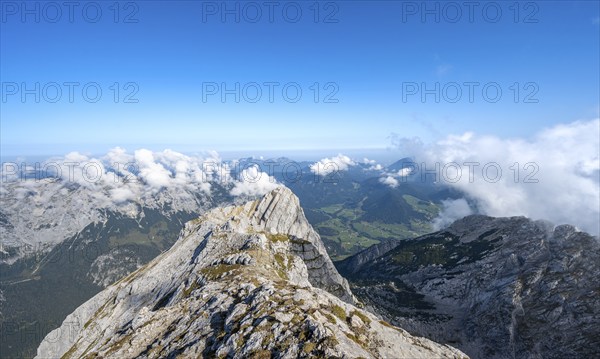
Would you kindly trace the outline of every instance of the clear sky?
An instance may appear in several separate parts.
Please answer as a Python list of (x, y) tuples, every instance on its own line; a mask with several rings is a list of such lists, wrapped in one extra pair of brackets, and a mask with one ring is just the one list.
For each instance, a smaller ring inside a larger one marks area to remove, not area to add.
[(390, 134), (434, 140), (450, 133), (474, 132), (505, 137), (526, 137), (555, 124), (599, 117), (600, 47), (599, 2), (593, 1), (475, 2), (471, 9), (462, 2), (352, 1), (324, 2), (237, 2), (175, 1), (74, 2), (71, 8), (60, 2), (1, 1), (1, 155), (62, 154), (71, 151), (101, 153), (114, 146), (191, 151), (214, 149), (221, 151), (377, 148), (388, 147)]

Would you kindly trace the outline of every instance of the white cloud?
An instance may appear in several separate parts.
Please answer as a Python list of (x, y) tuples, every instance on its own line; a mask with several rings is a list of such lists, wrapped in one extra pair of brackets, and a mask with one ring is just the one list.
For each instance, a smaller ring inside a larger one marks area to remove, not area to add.
[[(543, 130), (531, 139), (504, 139), (493, 136), (483, 136), (469, 133), (459, 136), (450, 136), (430, 146), (415, 147), (416, 140), (405, 141), (394, 139), (400, 145), (407, 144), (411, 147), (423, 174), (423, 162), (429, 171), (439, 164), (440, 181), (460, 190), (473, 200), (479, 212), (492, 216), (511, 216), (522, 215), (535, 219), (546, 219), (558, 224), (568, 223), (593, 234), (599, 234), (600, 162), (600, 119), (559, 125)], [(479, 164), (469, 169), (469, 162)], [(501, 171), (497, 177), (496, 169)], [(443, 171), (446, 165), (448, 172)]]
[[(223, 172), (229, 173), (216, 153), (209, 153), (209, 160), (198, 157), (192, 157), (170, 150), (154, 152), (142, 148), (129, 155), (124, 149), (116, 147), (99, 159), (89, 157), (73, 151), (61, 158), (52, 158), (42, 163), (37, 169), (37, 173), (29, 166), (23, 166), (19, 163), (3, 162), (2, 172), (3, 180), (18, 181), (21, 188), (15, 192), (17, 196), (23, 197), (30, 191), (38, 188), (34, 180), (21, 180), (21, 171), (30, 171), (30, 178), (34, 175), (44, 177), (53, 176), (38, 183), (46, 183), (54, 181), (58, 176), (60, 186), (67, 188), (72, 183), (91, 189), (98, 203), (115, 204), (120, 205), (125, 202), (142, 198), (147, 199), (164, 190), (170, 191), (178, 196), (194, 195), (200, 192), (210, 193), (212, 181), (220, 180)], [(203, 171), (209, 161), (214, 173), (207, 174)]]
[(134, 159), (132, 155), (127, 153), (125, 149), (118, 147), (116, 147), (112, 149), (107, 153), (106, 158), (109, 162), (111, 165), (118, 164), (124, 165), (128, 163), (132, 163)]
[(378, 164), (376, 160), (369, 159), (365, 157), (362, 161), (361, 163), (368, 165), (370, 165), (369, 167), (364, 170), (371, 171), (380, 171), (384, 169), (384, 167), (380, 164)]
[(432, 225), (435, 231), (446, 227), (453, 222), (466, 216), (470, 215), (474, 213), (472, 209), (466, 200), (461, 198), (462, 199), (450, 200), (446, 200), (442, 201), (442, 209), (438, 215), (433, 221)]
[(240, 173), (239, 182), (236, 182), (233, 188), (231, 189), (230, 194), (234, 196), (239, 196), (243, 195), (252, 196), (256, 196), (263, 195), (280, 186), (274, 178), (263, 172), (261, 172), (258, 166), (254, 165), (244, 170)]
[[(395, 172), (383, 172), (382, 176), (380, 177), (379, 182), (380, 182), (391, 187), (392, 188), (396, 188), (399, 184), (399, 182), (397, 178), (400, 178), (405, 177), (411, 174), (413, 170), (412, 168), (404, 168)], [(383, 167), (381, 167), (382, 171)]]
[(169, 171), (161, 164), (155, 162), (153, 153), (150, 151), (145, 149), (135, 150), (134, 155), (136, 160), (140, 167), (139, 168), (140, 177), (151, 187), (157, 189), (164, 187), (168, 187), (172, 179)]
[(114, 188), (110, 190), (110, 196), (115, 203), (123, 203), (135, 199), (135, 195), (133, 191), (129, 188), (125, 187), (120, 187), (118, 188)]
[(347, 170), (349, 166), (355, 165), (355, 162), (345, 155), (339, 154), (338, 156), (330, 158), (324, 158), (310, 166), (310, 170), (315, 174), (322, 176), (326, 176), (339, 171), (343, 171)]
[(64, 156), (65, 163), (66, 162), (83, 162), (88, 160), (88, 157), (77, 152), (71, 152)]
[(385, 177), (381, 177), (379, 180), (380, 182), (393, 188), (397, 187), (399, 183), (398, 180), (391, 176), (387, 176)]
[(424, 145), (423, 141), (420, 138), (416, 137), (407, 138), (393, 132), (390, 138), (391, 138), (391, 142), (392, 146), (399, 150), (403, 156), (412, 156), (419, 153), (423, 151)]
[(56, 176), (65, 181), (76, 183), (84, 187), (94, 187), (101, 181), (106, 172), (106, 168), (103, 162), (94, 158), (90, 158), (77, 152), (72, 152), (57, 160), (47, 161), (38, 169), (46, 174)]
[(411, 174), (413, 170), (412, 168), (403, 168), (397, 172), (397, 176), (401, 177), (405, 177)]
[(377, 161), (369, 159), (365, 157), (364, 159), (363, 157), (362, 163), (369, 164), (373, 165), (377, 163), (375, 162)]

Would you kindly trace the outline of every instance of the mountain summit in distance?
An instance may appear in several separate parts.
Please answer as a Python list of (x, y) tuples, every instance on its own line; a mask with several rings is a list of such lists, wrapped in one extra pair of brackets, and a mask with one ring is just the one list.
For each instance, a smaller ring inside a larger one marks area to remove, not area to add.
[(217, 208), (188, 223), (173, 247), (127, 277), (110, 286), (82, 305), (66, 318), (61, 327), (50, 333), (38, 348), (37, 358), (90, 358), (95, 357), (144, 358), (209, 357), (256, 358), (274, 357), (286, 358), (335, 357), (392, 358), (462, 358), (467, 357), (457, 349), (413, 336), (359, 308), (345, 280), (339, 274), (328, 257), (320, 238), (307, 221), (297, 198), (288, 188), (279, 187), (259, 199), (242, 205)]

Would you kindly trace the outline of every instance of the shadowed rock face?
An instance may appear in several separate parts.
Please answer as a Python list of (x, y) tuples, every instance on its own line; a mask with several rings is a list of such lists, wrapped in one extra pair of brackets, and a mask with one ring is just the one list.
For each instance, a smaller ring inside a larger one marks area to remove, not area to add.
[(297, 198), (289, 189), (282, 187), (265, 195), (263, 199), (259, 201), (251, 215), (252, 225), (256, 230), (274, 234), (287, 234), (290, 239), (290, 251), (302, 259), (307, 267), (309, 280), (312, 285), (326, 290), (347, 302), (354, 303), (354, 298), (350, 291), (347, 281), (340, 276), (330, 259), (319, 236), (310, 225), (307, 220)]
[(119, 358), (230, 357), (239, 358), (272, 356), (284, 358), (309, 357), (402, 357), (421, 358), (442, 357), (457, 358), (465, 356), (456, 349), (413, 336), (354, 306), (354, 298), (345, 280), (338, 274), (326, 253), (319, 237), (309, 225), (295, 196), (283, 186), (271, 192), (261, 199), (238, 207), (218, 208), (187, 224), (179, 239), (172, 248), (132, 274), (102, 291), (67, 317), (60, 328), (50, 333), (38, 348), (38, 358), (114, 357)]
[(338, 269), (350, 279), (354, 293), (371, 308), (389, 321), (410, 331), (436, 341), (450, 344), (477, 358), (587, 358), (600, 356), (600, 249), (599, 240), (568, 225), (555, 227), (545, 222), (533, 221), (523, 217), (493, 218), (482, 216), (470, 216), (456, 222), (445, 230), (398, 243), (395, 247), (375, 247), (339, 263)]

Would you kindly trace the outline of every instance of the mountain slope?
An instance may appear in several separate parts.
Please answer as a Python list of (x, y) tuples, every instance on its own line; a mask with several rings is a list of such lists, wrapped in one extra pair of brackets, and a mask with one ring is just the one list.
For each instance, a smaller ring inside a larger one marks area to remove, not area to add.
[[(105, 222), (90, 224), (80, 232), (51, 249), (47, 254), (20, 259), (11, 265), (0, 263), (0, 291), (6, 300), (0, 304), (0, 331), (4, 342), (0, 350), (0, 357), (33, 357), (41, 341), (49, 331), (58, 327), (67, 315), (104, 288), (137, 269), (170, 247), (176, 241), (184, 223), (197, 216), (185, 213), (176, 213), (167, 215), (159, 210), (145, 208), (140, 211), (144, 213), (143, 218), (137, 219), (123, 216), (118, 213), (107, 213)], [(36, 333), (25, 336), (20, 333)]]
[(128, 358), (135, 357), (162, 358), (211, 356), (252, 357), (308, 357), (312, 356), (341, 357), (463, 357), (458, 350), (420, 338), (413, 337), (403, 330), (395, 328), (353, 305), (354, 298), (346, 282), (336, 271), (315, 231), (310, 227), (296, 198), (289, 189), (281, 187), (271, 192), (261, 199), (241, 206), (216, 209), (187, 224), (179, 239), (172, 248), (129, 276), (109, 287), (81, 306), (65, 319), (62, 326), (48, 335), (38, 349), (38, 358), (57, 357), (73, 358), (110, 357)]
[(110, 200), (111, 187), (93, 187), (61, 179), (27, 180), (1, 183), (0, 189), (0, 299), (0, 334), (2, 341), (0, 357), (32, 357), (44, 336), (51, 330), (59, 326), (65, 316), (110, 284), (139, 268), (172, 245), (186, 222), (219, 203), (233, 200), (218, 183), (212, 184), (211, 194), (195, 189), (165, 188), (155, 191), (140, 191), (140, 196), (124, 202)]
[(0, 248), (0, 263), (11, 264), (22, 258), (47, 253), (57, 245), (81, 232), (89, 225), (95, 223), (102, 223), (108, 220), (110, 214), (117, 214), (140, 222), (144, 217), (144, 210), (155, 210), (166, 216), (188, 213), (201, 213), (218, 203), (222, 203), (228, 197), (219, 186), (214, 186), (210, 194), (191, 186), (187, 189), (175, 188), (162, 188), (158, 190), (140, 190), (140, 196), (123, 201), (116, 201), (111, 193), (116, 189), (108, 186), (92, 187), (61, 179), (45, 179), (40, 181), (31, 180), (2, 183), (0, 187), (0, 200), (2, 204), (0, 211), (0, 233), (3, 239)]
[(422, 335), (438, 342), (448, 343), (477, 358), (587, 358), (600, 356), (600, 247), (598, 239), (567, 225), (555, 227), (545, 222), (533, 221), (523, 217), (497, 218), (470, 216), (456, 222), (445, 230), (398, 243), (376, 246), (338, 263), (338, 269), (351, 281), (353, 290), (359, 298), (389, 321), (404, 328), (417, 335)]

